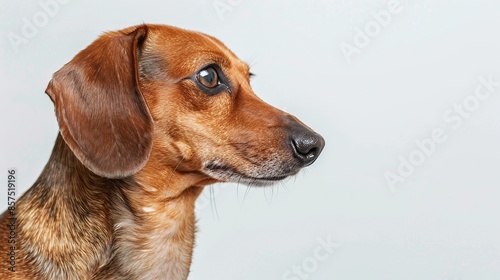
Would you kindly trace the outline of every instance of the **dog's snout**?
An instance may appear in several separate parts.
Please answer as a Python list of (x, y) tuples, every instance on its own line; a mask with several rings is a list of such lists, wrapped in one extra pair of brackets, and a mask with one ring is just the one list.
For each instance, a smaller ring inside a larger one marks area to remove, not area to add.
[(307, 166), (311, 164), (316, 160), (323, 149), (325, 144), (325, 140), (318, 134), (303, 126), (299, 125), (295, 125), (291, 131), (291, 144), (294, 156), (298, 159), (303, 166)]

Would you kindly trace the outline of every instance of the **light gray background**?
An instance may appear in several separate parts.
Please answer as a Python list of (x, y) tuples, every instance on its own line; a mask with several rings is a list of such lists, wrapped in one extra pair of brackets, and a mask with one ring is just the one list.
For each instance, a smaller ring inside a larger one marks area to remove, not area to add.
[[(0, 177), (0, 206), (6, 207), (6, 176), (8, 168), (16, 167), (19, 175), (18, 191), (22, 192), (31, 186), (49, 157), (58, 130), (51, 101), (43, 92), (52, 74), (104, 31), (147, 22), (168, 24), (201, 31), (218, 37), (242, 59), (249, 62), (257, 75), (252, 82), (254, 91), (268, 102), (292, 113), (326, 137), (327, 145), (318, 162), (286, 183), (267, 189), (248, 189), (244, 186), (218, 185), (203, 194), (198, 205), (199, 228), (190, 279), (304, 279), (465, 280), (500, 279), (500, 169), (500, 86), (495, 86), (490, 96), (479, 101), (460, 125), (442, 118), (456, 103), (473, 102), (475, 89), (481, 86), (480, 77), (500, 82), (500, 1), (443, 0), (401, 1), (402, 12), (391, 16), (391, 21), (348, 61), (340, 48), (343, 43), (355, 46), (356, 29), (373, 28), (374, 17), (369, 13), (387, 9), (387, 1), (343, 1), (339, 0), (295, 1), (236, 0), (164, 1), (74, 1), (63, 4), (43, 22), (43, 9), (38, 1), (10, 1), (1, 4), (0, 19), (1, 142)], [(405, 180), (391, 187), (384, 177), (387, 171), (397, 175), (401, 161), (419, 153), (415, 141), (430, 138), (434, 129), (443, 129), (445, 138)], [(23, 18), (31, 21), (38, 16), (42, 23), (34, 35), (16, 48), (9, 40), (13, 33), (22, 36)], [(321, 251), (321, 260), (315, 253), (321, 245), (321, 240), (338, 244), (335, 250)], [(292, 273), (293, 266), (301, 267), (302, 275)]]

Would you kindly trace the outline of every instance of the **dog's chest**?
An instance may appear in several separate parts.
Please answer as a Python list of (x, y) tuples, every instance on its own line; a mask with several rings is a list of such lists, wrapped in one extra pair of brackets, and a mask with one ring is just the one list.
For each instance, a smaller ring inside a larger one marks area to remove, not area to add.
[(167, 204), (142, 206), (135, 215), (123, 217), (115, 226), (117, 237), (117, 256), (121, 267), (129, 271), (128, 275), (133, 275), (135, 279), (186, 279), (189, 272), (193, 247), (195, 227), (193, 206), (189, 205), (182, 201), (177, 202), (173, 201)]

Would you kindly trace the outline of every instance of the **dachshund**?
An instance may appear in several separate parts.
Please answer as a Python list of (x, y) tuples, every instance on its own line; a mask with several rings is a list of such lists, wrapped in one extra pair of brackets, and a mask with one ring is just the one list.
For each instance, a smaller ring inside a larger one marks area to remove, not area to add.
[[(251, 88), (249, 67), (216, 38), (200, 33), (166, 25), (145, 24), (103, 34), (54, 74), (45, 91), (54, 105), (59, 131), (50, 157), (41, 174), (31, 188), (18, 199), (14, 210), (1, 215), (1, 252), (15, 252), (9, 266), (6, 260), (0, 273), (2, 279), (186, 279), (189, 273), (195, 237), (195, 202), (205, 186), (219, 182), (235, 182), (255, 186), (266, 186), (297, 174), (301, 168), (311, 165), (319, 156), (326, 142), (322, 137), (293, 116), (269, 105), (257, 97)], [(6, 237), (15, 230), (15, 241), (9, 245)]]

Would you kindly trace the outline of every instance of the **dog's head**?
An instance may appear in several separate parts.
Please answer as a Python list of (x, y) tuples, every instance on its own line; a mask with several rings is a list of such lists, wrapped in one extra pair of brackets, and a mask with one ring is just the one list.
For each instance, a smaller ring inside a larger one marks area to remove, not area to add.
[(130, 176), (142, 169), (153, 156), (158, 159), (156, 163), (177, 172), (202, 174), (213, 181), (230, 181), (261, 185), (269, 184), (295, 174), (303, 167), (310, 165), (316, 160), (324, 146), (323, 138), (292, 116), (265, 103), (255, 95), (251, 88), (249, 66), (240, 60), (218, 40), (204, 34), (162, 25), (142, 25), (104, 34), (55, 74), (46, 91), (54, 103), (61, 134), (77, 158), (91, 171), (103, 177), (118, 178)]

